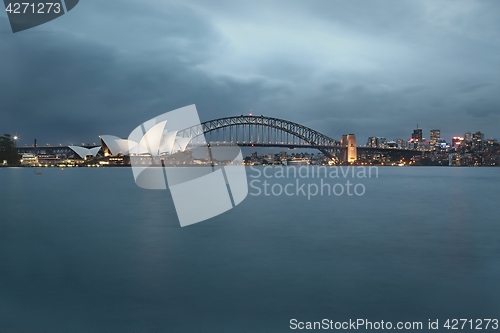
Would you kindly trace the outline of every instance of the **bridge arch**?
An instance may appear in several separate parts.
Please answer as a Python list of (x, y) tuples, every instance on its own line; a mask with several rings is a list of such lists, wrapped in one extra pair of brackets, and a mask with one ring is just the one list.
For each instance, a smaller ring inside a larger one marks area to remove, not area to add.
[[(243, 128), (243, 133), (242, 137), (245, 138), (245, 128), (248, 128), (248, 133), (247, 140), (238, 140), (238, 132), (236, 132), (236, 140), (230, 136), (230, 140), (224, 140), (237, 144), (267, 146), (292, 146), (317, 149), (327, 156), (334, 158), (341, 147), (338, 141), (308, 127), (289, 121), (277, 118), (261, 116), (246, 116), (242, 115), (222, 118), (206, 121), (200, 124), (185, 129), (178, 132), (177, 135), (183, 137), (195, 138), (203, 134), (207, 134), (218, 131), (235, 128), (237, 130)], [(290, 142), (278, 141), (276, 137), (272, 138), (267, 131), (267, 141), (264, 129), (270, 129), (291, 135), (305, 142), (301, 144), (290, 144)], [(263, 135), (259, 137), (259, 132)], [(254, 136), (252, 139), (252, 132)]]

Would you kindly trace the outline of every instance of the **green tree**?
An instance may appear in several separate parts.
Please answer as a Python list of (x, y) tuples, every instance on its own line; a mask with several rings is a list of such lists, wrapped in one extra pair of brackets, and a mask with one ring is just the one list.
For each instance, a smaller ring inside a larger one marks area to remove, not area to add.
[(6, 160), (8, 164), (19, 164), (20, 162), (20, 156), (18, 155), (14, 145), (14, 142), (10, 139), (10, 135), (3, 135), (5, 136), (0, 136), (0, 164), (2, 164)]

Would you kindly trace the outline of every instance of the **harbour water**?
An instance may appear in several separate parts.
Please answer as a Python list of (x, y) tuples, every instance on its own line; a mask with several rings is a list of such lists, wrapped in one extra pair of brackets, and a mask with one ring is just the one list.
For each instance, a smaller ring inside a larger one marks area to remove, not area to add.
[[(0, 332), (290, 332), (290, 319), (306, 322), (327, 319), (343, 322), (360, 318), (375, 321), (422, 321), (426, 333), (428, 320), (500, 318), (500, 168), (383, 167), (378, 169), (378, 177), (351, 180), (365, 187), (364, 195), (317, 195), (309, 199), (301, 195), (255, 195), (255, 190), (237, 207), (215, 218), (184, 228), (180, 227), (169, 191), (142, 190), (135, 185), (130, 168), (77, 168), (63, 170), (47, 167), (40, 176), (27, 168), (0, 169)], [(290, 178), (272, 178), (269, 183), (286, 185)], [(248, 167), (249, 180), (256, 179), (257, 172)], [(299, 179), (303, 182), (320, 180)]]

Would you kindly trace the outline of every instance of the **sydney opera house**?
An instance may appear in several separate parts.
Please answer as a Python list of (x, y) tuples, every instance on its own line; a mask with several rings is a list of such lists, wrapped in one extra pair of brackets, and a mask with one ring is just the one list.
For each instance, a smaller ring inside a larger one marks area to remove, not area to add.
[(124, 139), (111, 135), (104, 135), (100, 136), (101, 143), (104, 156), (123, 156), (134, 155), (138, 156), (142, 155), (153, 156), (169, 155), (178, 152), (184, 152), (191, 139), (187, 138), (176, 138), (174, 133), (167, 133), (164, 135), (146, 135), (138, 142), (126, 139)]
[(121, 158), (124, 164), (145, 164), (149, 165), (154, 164), (192, 164), (194, 161), (191, 151), (186, 148), (192, 139), (177, 136), (177, 131), (168, 132), (164, 129), (166, 121), (153, 126), (145, 133), (133, 131), (127, 140), (113, 135), (104, 135), (100, 136), (103, 156), (111, 162)]
[(205, 164), (210, 158), (203, 134), (196, 136), (196, 142), (192, 142), (193, 137), (186, 137), (174, 130), (168, 130), (167, 120), (158, 120), (154, 119), (142, 124), (132, 131), (127, 139), (112, 135), (100, 135), (100, 146), (68, 146), (64, 154), (66, 156), (73, 156), (82, 163), (86, 164), (115, 165), (145, 165), (149, 166), (171, 164)]

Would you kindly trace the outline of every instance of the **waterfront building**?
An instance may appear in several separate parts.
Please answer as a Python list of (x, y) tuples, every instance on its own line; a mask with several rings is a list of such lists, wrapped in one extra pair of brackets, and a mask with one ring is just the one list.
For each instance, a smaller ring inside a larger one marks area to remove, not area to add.
[[(149, 154), (155, 156), (167, 154), (171, 155), (177, 152), (184, 152), (191, 140), (191, 138), (176, 137), (177, 132), (176, 131), (164, 133), (165, 132), (159, 132), (157, 127), (153, 126), (141, 139), (140, 142), (124, 139), (111, 135), (103, 135), (99, 137), (101, 141), (104, 156), (136, 155)], [(149, 139), (155, 144), (148, 144)]]
[(48, 154), (43, 154), (45, 155), (38, 155), (37, 157), (38, 161), (38, 165), (49, 166), (56, 166), (65, 162), (66, 160), (65, 158), (61, 158), (60, 156)]
[(20, 161), (22, 165), (28, 165), (33, 166), (38, 165), (38, 156), (34, 154), (28, 153), (24, 154), (22, 154), (22, 157)]

